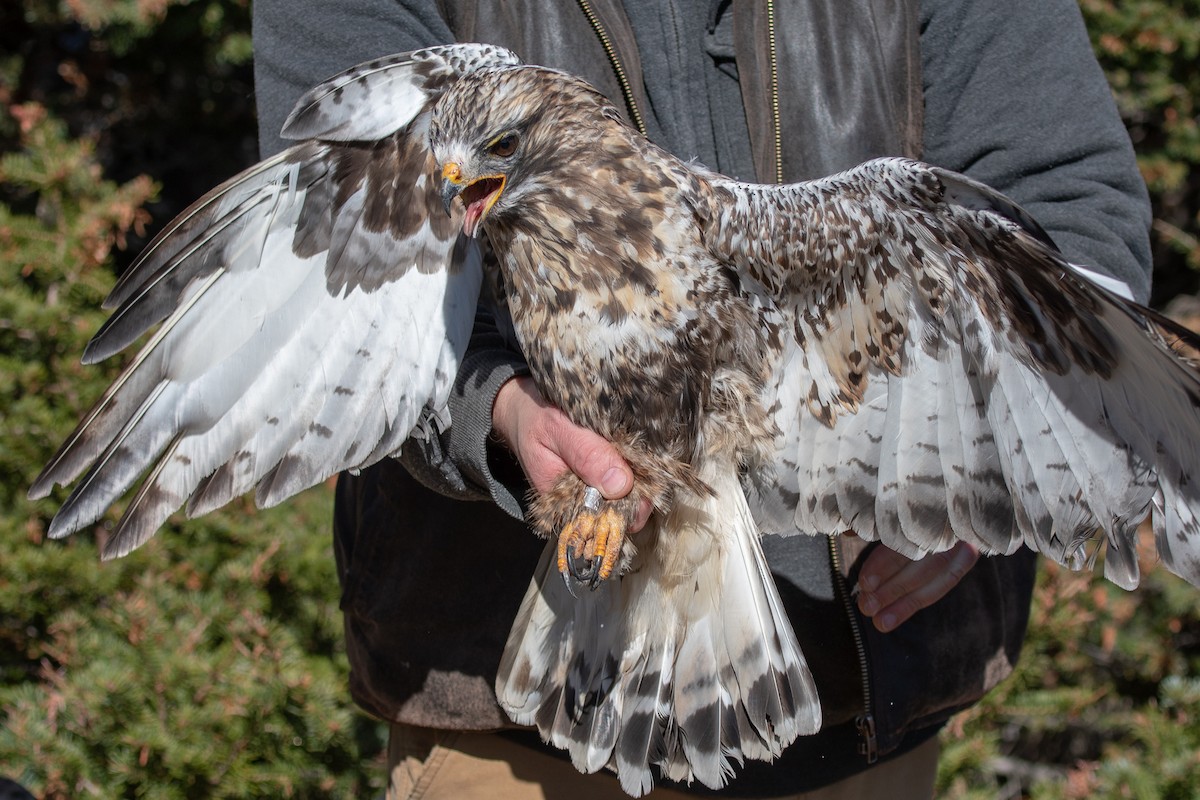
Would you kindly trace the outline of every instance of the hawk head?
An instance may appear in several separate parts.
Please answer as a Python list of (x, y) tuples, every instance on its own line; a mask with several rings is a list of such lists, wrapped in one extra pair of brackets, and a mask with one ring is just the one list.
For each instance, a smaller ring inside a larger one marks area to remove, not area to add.
[(520, 66), (485, 70), (465, 76), (438, 101), (430, 122), (429, 140), (443, 183), (441, 196), (448, 210), (457, 197), (464, 204), (463, 233), (475, 237), (485, 218), (499, 219), (528, 203), (531, 197), (545, 190), (557, 191), (580, 165), (583, 152), (594, 150), (597, 120), (616, 121), (618, 116), (606, 99), (586, 83), (569, 75), (545, 68)]

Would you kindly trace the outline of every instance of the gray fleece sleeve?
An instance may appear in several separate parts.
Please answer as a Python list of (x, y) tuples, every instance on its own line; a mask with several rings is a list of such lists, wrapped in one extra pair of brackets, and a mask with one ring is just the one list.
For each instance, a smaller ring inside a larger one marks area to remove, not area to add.
[[(256, 0), (253, 5), (256, 99), (258, 109), (260, 150), (264, 158), (290, 145), (277, 135), (298, 97), (311, 87), (339, 71), (372, 58), (453, 41), (453, 36), (433, 0), (344, 0), (339, 3)], [(521, 501), (527, 491), (522, 473), (504, 448), (493, 443), (491, 435), (491, 407), (502, 383), (527, 371), (523, 358), (502, 326), (497, 326), (492, 310), (481, 306), (467, 351), (450, 398), (451, 427), (440, 435), (425, 441), (411, 439), (402, 450), (401, 462), (415, 478), (439, 493), (464, 499), (492, 499), (511, 516), (522, 517)]]
[(407, 471), (423, 484), (439, 493), (468, 500), (491, 499), (507, 513), (522, 519), (528, 486), (516, 459), (492, 436), (491, 409), (500, 387), (511, 378), (528, 374), (528, 368), (504, 326), (496, 323), (496, 311), (485, 301), (479, 306), (469, 346), (448, 401), (452, 425), (439, 436), (423, 439), (410, 439), (404, 446), (400, 460)]
[(923, 0), (921, 10), (921, 42), (925, 103), (925, 161), (968, 174), (1007, 194), (1033, 214), (1070, 260), (1129, 282), (1136, 298), (1145, 301), (1149, 293), (1151, 260), (1148, 234), (1151, 218), (1146, 189), (1106, 80), (1093, 54), (1076, 0)]

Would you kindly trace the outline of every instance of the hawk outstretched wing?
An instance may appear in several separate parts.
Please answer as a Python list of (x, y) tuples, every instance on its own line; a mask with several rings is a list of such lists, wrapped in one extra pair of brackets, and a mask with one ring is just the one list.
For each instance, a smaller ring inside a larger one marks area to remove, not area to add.
[[(531, 522), (552, 541), (515, 623), (496, 684), (508, 713), (570, 752), (580, 770), (616, 769), (624, 789), (637, 796), (651, 788), (651, 764), (670, 777), (720, 787), (743, 759), (769, 759), (820, 724), (820, 703), (757, 540), (760, 530), (829, 534), (852, 529), (913, 557), (965, 539), (996, 553), (1027, 545), (1076, 567), (1097, 535), (1107, 543), (1106, 574), (1122, 586), (1137, 585), (1134, 527), (1149, 514), (1165, 566), (1199, 584), (1200, 378), (1185, 350), (1197, 338), (1099, 284), (1065, 261), (1029, 215), (988, 188), (945, 170), (902, 159), (881, 159), (826, 179), (782, 187), (739, 184), (680, 161), (638, 136), (603, 97), (577, 78), (518, 62), (499, 48), (463, 44), (379, 60), (334, 77), (302, 98), (284, 132), (301, 143), (215, 189), (160, 233), (108, 300), (115, 311), (84, 355), (90, 363), (158, 328), (32, 486), (35, 498), (84, 474), (49, 529), (58, 538), (89, 524), (148, 471), (104, 555), (122, 555), (147, 540), (176, 507), (202, 514), (253, 488), (270, 505), (341, 470), (361, 468), (395, 453), (406, 438), (446, 424), (446, 399), (472, 326), (482, 268), (473, 235), (488, 233), (519, 339), (541, 392), (575, 421), (612, 439), (637, 478), (629, 499), (605, 501), (569, 474), (535, 503)], [(646, 531), (625, 535), (641, 498), (657, 508)], [(561, 579), (582, 575), (593, 588), (575, 597)]]
[(29, 494), (35, 498), (87, 471), (55, 518), (48, 535), (58, 539), (92, 523), (154, 465), (104, 549), (106, 558), (124, 555), (151, 537), (173, 511), (186, 504), (189, 514), (203, 514), (256, 487), (259, 505), (270, 506), (343, 470), (362, 468), (395, 453), (424, 419), (448, 424), (445, 402), (472, 327), (481, 273), (476, 245), (459, 236), (461, 212), (453, 219), (444, 212), (426, 134), (432, 106), (457, 76), (478, 68), (518, 63), (507, 50), (482, 45), (439, 48), (373, 61), (332, 79), (306, 94), (287, 123), (285, 135), (306, 140), (229, 180), (192, 205), (153, 240), (105, 301), (115, 311), (88, 347), (83, 359), (90, 364), (123, 349), (160, 322), (156, 332), (34, 482)]
[(1164, 566), (1194, 584), (1200, 582), (1200, 531), (1191, 509), (1200, 507), (1200, 490), (1189, 477), (1200, 456), (1200, 379), (1181, 353), (1196, 336), (1098, 283), (1098, 277), (1068, 263), (1027, 213), (986, 186), (949, 171), (902, 159), (880, 159), (830, 178), (790, 187), (747, 186), (717, 181), (717, 191), (730, 193), (718, 226), (730, 236), (758, 228), (759, 239), (729, 256), (776, 306), (782, 328), (790, 333), (775, 365), (771, 397), (780, 430), (770, 468), (755, 474), (756, 510), (765, 529), (816, 533), (852, 530), (913, 558), (967, 541), (990, 553), (1010, 553), (1023, 544), (1075, 569), (1091, 562), (1105, 542), (1104, 574), (1125, 589), (1138, 585), (1137, 525), (1150, 515)]

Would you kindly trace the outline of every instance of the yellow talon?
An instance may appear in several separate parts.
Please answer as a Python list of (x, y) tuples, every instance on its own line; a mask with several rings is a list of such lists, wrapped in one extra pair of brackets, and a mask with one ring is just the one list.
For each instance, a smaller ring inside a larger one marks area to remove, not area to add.
[[(557, 552), (557, 565), (560, 573), (593, 586), (610, 577), (617, 565), (624, 537), (624, 522), (620, 514), (609, 506), (598, 513), (585, 509), (563, 528), (559, 536)], [(587, 567), (582, 570), (576, 565), (580, 561), (587, 562)]]

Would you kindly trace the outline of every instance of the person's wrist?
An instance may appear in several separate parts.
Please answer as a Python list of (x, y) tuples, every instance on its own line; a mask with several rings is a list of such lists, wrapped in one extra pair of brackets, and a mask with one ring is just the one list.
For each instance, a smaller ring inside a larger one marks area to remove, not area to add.
[(511, 449), (516, 440), (519, 424), (519, 418), (522, 406), (534, 400), (534, 394), (537, 390), (529, 376), (514, 376), (501, 385), (493, 401), (492, 414), (492, 427), (496, 438)]

